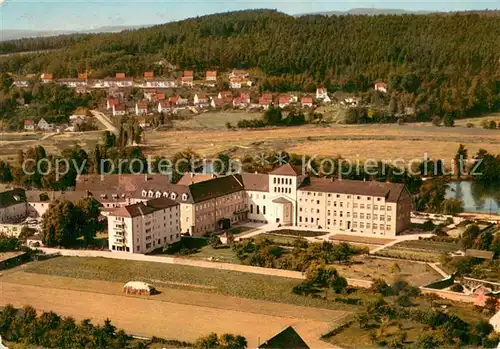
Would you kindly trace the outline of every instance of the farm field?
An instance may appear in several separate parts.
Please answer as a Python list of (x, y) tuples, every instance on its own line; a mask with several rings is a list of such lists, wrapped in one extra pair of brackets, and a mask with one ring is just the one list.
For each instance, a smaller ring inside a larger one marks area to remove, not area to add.
[(402, 242), (388, 248), (386, 248), (378, 252), (377, 255), (396, 258), (419, 260), (420, 261), (438, 262), (442, 254), (459, 250), (460, 248), (459, 244), (450, 242), (441, 242), (425, 240), (417, 240), (413, 241), (408, 241)]
[(131, 334), (149, 337), (154, 336), (187, 341), (192, 341), (211, 332), (240, 334), (246, 337), (251, 346), (256, 347), (259, 340), (271, 337), (286, 326), (293, 325), (311, 345), (325, 347), (326, 343), (319, 341), (319, 337), (337, 324), (346, 312), (296, 306), (175, 289), (157, 283), (160, 294), (148, 297), (124, 296), (121, 290), (123, 283), (77, 279), (15, 271), (3, 276), (1, 304), (10, 303), (17, 307), (29, 304), (40, 310), (50, 310), (64, 316), (71, 316), (79, 320), (89, 318), (94, 322), (101, 322), (109, 317), (117, 327)]
[(500, 153), (500, 132), (496, 130), (470, 129), (464, 127), (446, 128), (427, 125), (363, 125), (349, 126), (345, 125), (317, 126), (310, 125), (298, 127), (275, 128), (248, 130), (194, 130), (151, 132), (146, 133), (145, 153), (155, 155), (167, 155), (190, 147), (201, 156), (213, 156), (224, 150), (234, 156), (255, 155), (262, 152), (283, 150), (293, 153), (336, 157), (340, 155), (345, 158), (362, 160), (367, 158), (384, 159), (422, 159), (427, 152), (429, 158), (451, 161), (460, 143), (464, 143), (472, 154), (483, 148), (493, 153)]
[[(202, 113), (191, 120), (181, 121), (176, 127), (183, 129), (167, 131), (145, 131), (143, 149), (146, 155), (157, 155), (170, 156), (176, 152), (191, 148), (201, 156), (210, 157), (224, 151), (235, 157), (240, 157), (271, 151), (287, 151), (292, 153), (336, 157), (340, 155), (350, 160), (371, 158), (380, 159), (422, 159), (426, 152), (431, 159), (445, 159), (448, 166), (460, 143), (465, 144), (471, 154), (475, 154), (481, 147), (495, 154), (500, 153), (500, 132), (496, 130), (486, 130), (479, 128), (453, 127), (455, 128), (437, 127), (427, 124), (415, 124), (399, 126), (392, 124), (360, 125), (341, 125), (333, 124), (322, 126), (309, 125), (298, 127), (289, 127), (248, 130), (239, 129), (227, 130), (224, 125), (228, 121), (235, 124), (238, 119), (260, 117), (258, 113), (237, 112)], [(0, 159), (14, 159), (18, 150), (39, 144), (45, 147), (48, 152), (58, 154), (62, 150), (77, 143), (88, 151), (101, 139), (102, 132), (97, 131), (83, 133), (54, 135), (41, 141), (38, 135), (29, 136), (25, 133), (10, 133), (0, 135)]]

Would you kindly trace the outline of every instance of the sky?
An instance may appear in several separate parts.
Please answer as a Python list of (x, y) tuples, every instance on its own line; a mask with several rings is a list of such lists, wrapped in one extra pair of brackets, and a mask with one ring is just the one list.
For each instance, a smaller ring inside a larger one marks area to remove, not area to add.
[(340, 1), (306, 0), (243, 1), (239, 0), (230, 1), (202, 0), (195, 1), (149, 0), (68, 0), (64, 1), (48, 0), (0, 0), (0, 30), (11, 29), (44, 31), (69, 30), (89, 30), (106, 26), (131, 26), (136, 25), (159, 24), (191, 17), (227, 11), (260, 8), (276, 9), (289, 14), (294, 14), (324, 11), (343, 11), (353, 8), (371, 8), (440, 11), (454, 11), (492, 9), (500, 9), (500, 0), (478, 0), (474, 1), (430, 0), (417, 1), (411, 0), (344, 0)]

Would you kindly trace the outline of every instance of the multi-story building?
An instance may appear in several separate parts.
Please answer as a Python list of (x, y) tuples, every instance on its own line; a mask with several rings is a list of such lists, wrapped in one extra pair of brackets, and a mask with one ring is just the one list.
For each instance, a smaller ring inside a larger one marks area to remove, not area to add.
[(157, 249), (179, 241), (180, 237), (180, 206), (177, 202), (163, 197), (122, 207), (115, 210), (108, 216), (108, 235), (109, 247), (111, 251), (119, 251), (135, 253), (147, 253)]
[(376, 182), (372, 181), (333, 180), (309, 177), (298, 167), (287, 164), (266, 175), (260, 174), (242, 174), (247, 198), (248, 220), (285, 225), (293, 225), (306, 228), (321, 229), (350, 233), (385, 235), (394, 235), (407, 229), (410, 223), (410, 213), (413, 207), (412, 197), (402, 184)]

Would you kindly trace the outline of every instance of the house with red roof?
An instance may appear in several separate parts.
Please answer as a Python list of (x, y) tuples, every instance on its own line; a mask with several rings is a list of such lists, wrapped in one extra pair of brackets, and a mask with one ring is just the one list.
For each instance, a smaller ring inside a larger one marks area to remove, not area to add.
[(126, 106), (123, 104), (117, 104), (112, 106), (112, 110), (113, 116), (121, 116), (126, 115)]
[(269, 108), (272, 104), (272, 98), (267, 98), (263, 96), (259, 98), (259, 106), (265, 110), (269, 109)]
[(206, 81), (217, 81), (217, 71), (206, 71)]
[(212, 98), (211, 102), (210, 104), (212, 108), (222, 107), (226, 102), (225, 99), (221, 98)]
[(301, 103), (302, 107), (307, 108), (312, 108), (313, 106), (313, 98), (309, 96), (305, 96), (301, 98)]
[(144, 98), (145, 98), (149, 101), (151, 101), (156, 94), (157, 93), (156, 89), (144, 89), (143, 95), (144, 93)]
[(283, 109), (291, 104), (292, 98), (289, 96), (280, 96), (279, 99), (279, 107)]
[(386, 83), (382, 82), (377, 82), (376, 84), (375, 82), (374, 88), (375, 90), (383, 93), (387, 93), (388, 87)]
[(135, 111), (136, 115), (147, 115), (148, 113), (148, 106), (146, 102), (137, 102), (135, 107)]
[(163, 93), (157, 92), (154, 98), (156, 100), (165, 100), (165, 94)]
[(54, 79), (54, 78), (53, 74), (48, 73), (44, 73), (42, 74), (41, 74), (40, 78), (43, 84), (44, 83), (49, 83), (53, 81)]
[(147, 79), (153, 79), (154, 77), (154, 72), (144, 72), (144, 78)]
[(24, 130), (27, 131), (34, 131), (35, 129), (35, 122), (32, 120), (24, 120)]
[(158, 113), (167, 113), (171, 111), (171, 106), (169, 102), (164, 100), (160, 100), (158, 103)]
[(194, 97), (194, 104), (197, 105), (208, 105), (208, 96), (204, 93), (196, 93)]
[(109, 97), (107, 100), (106, 105), (106, 109), (109, 110), (113, 108), (113, 106), (119, 104), (119, 102), (117, 98), (113, 97)]

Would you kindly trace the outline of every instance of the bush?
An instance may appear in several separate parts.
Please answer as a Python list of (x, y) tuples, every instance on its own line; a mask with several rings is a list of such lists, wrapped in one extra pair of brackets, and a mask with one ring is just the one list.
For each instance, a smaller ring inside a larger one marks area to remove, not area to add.
[(473, 128), (476, 126), (472, 123), (467, 123), (466, 126), (468, 128)]
[(432, 124), (436, 126), (440, 126), (442, 121), (440, 117), (438, 116), (434, 116), (432, 120)]

